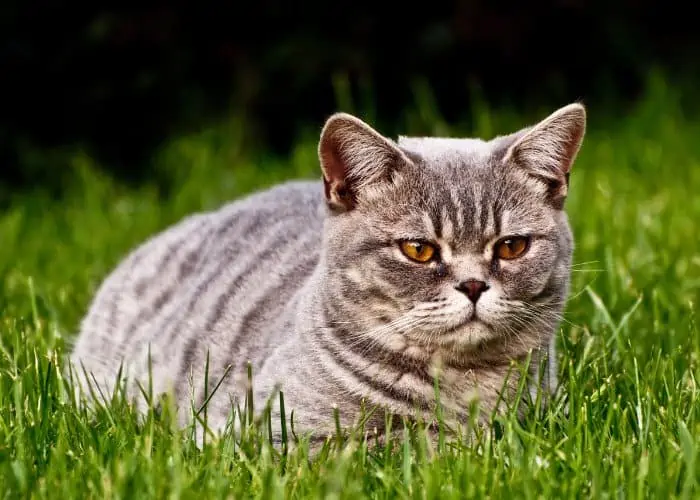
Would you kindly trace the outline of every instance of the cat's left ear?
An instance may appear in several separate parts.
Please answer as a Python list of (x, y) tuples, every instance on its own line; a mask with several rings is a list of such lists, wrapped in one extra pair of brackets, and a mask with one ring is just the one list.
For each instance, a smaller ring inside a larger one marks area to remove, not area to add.
[(582, 144), (586, 128), (586, 111), (583, 105), (579, 103), (574, 103), (563, 107), (556, 111), (523, 134), (509, 147), (502, 161), (515, 165), (546, 184), (551, 201), (556, 205), (562, 205), (568, 191), (569, 175), (572, 166)]
[(346, 113), (336, 113), (327, 120), (322, 130), (318, 148), (318, 152), (322, 171), (326, 198), (329, 207), (337, 211), (347, 211), (353, 209), (372, 188), (391, 181), (394, 174), (410, 161), (394, 142), (380, 134), (362, 120)]

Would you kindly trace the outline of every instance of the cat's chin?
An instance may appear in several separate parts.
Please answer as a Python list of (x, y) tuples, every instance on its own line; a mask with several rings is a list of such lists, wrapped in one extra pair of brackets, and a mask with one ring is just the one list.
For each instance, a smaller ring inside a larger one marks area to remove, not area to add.
[(436, 328), (429, 332), (423, 332), (420, 336), (420, 340), (424, 342), (428, 339), (428, 343), (440, 348), (447, 348), (458, 351), (466, 351), (471, 349), (486, 341), (493, 339), (496, 335), (492, 327), (477, 317), (468, 317), (454, 324), (446, 325), (442, 328)]
[(444, 345), (448, 345), (458, 349), (462, 348), (467, 349), (475, 346), (494, 337), (494, 333), (491, 327), (482, 320), (478, 318), (470, 318), (457, 327), (453, 328), (439, 336), (440, 343)]

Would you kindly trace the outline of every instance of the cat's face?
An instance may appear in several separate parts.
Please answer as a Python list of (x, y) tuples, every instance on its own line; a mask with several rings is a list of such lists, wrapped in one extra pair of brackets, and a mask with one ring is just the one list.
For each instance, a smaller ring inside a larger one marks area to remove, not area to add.
[[(375, 342), (403, 350), (412, 342), (464, 350), (498, 338), (538, 345), (538, 332), (550, 332), (556, 324), (567, 292), (572, 240), (566, 217), (561, 208), (568, 181), (568, 167), (558, 185), (556, 177), (544, 179), (524, 166), (519, 145), (532, 131), (489, 142), (419, 139), (400, 139), (384, 173), (364, 184), (348, 176), (349, 170), (345, 164), (343, 182), (337, 185), (327, 181), (329, 200), (336, 209), (327, 222), (325, 240), (326, 290), (333, 307), (345, 315), (344, 322), (355, 324), (357, 336), (371, 336)], [(365, 177), (372, 165), (365, 162), (361, 171)], [(369, 153), (377, 161), (377, 144)], [(539, 158), (536, 167), (545, 166), (546, 161)], [(532, 148), (540, 156), (545, 148)]]
[(572, 247), (569, 230), (562, 212), (551, 207), (497, 166), (487, 164), (475, 165), (467, 162), (425, 161), (418, 164), (419, 168), (385, 191), (384, 195), (373, 203), (334, 218), (328, 228), (327, 260), (335, 289), (377, 325), (393, 323), (397, 332), (431, 343), (445, 344), (475, 344), (491, 337), (517, 333), (525, 324), (554, 319), (545, 312), (557, 310), (565, 294)]

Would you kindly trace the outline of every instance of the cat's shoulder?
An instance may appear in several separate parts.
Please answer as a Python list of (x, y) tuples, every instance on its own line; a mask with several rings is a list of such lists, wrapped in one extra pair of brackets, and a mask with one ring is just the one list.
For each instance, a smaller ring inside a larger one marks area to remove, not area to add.
[(242, 201), (284, 204), (304, 202), (307, 203), (318, 204), (323, 201), (323, 187), (321, 182), (312, 180), (301, 179), (299, 180), (290, 180), (250, 194), (241, 200)]
[(323, 186), (320, 181), (306, 180), (292, 180), (250, 193), (225, 204), (211, 214), (217, 217), (225, 217), (229, 215), (247, 213), (269, 214), (282, 213), (290, 214), (294, 213), (321, 214), (323, 205)]

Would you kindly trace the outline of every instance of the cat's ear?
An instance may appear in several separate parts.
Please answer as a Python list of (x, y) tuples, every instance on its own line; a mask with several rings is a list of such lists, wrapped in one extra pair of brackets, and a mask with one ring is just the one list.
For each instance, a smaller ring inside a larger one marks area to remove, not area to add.
[(581, 146), (586, 128), (586, 109), (579, 103), (573, 103), (561, 108), (519, 136), (506, 152), (503, 161), (523, 169), (529, 174), (546, 183), (550, 197), (555, 204), (562, 204), (567, 195), (569, 180), (569, 173)]
[(392, 174), (410, 161), (394, 142), (380, 134), (362, 120), (346, 113), (336, 113), (327, 120), (321, 132), (318, 151), (322, 172), (327, 203), (333, 210), (344, 211), (351, 210), (356, 204), (363, 191), (373, 184), (391, 181)]

